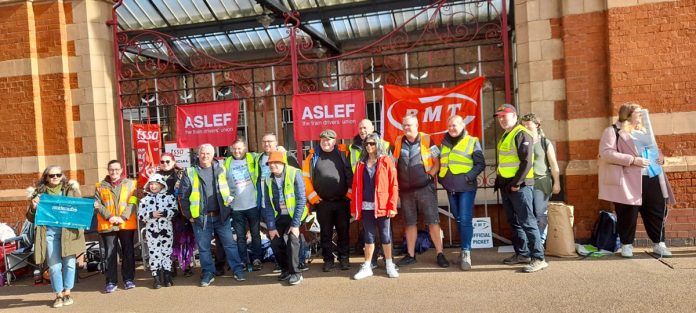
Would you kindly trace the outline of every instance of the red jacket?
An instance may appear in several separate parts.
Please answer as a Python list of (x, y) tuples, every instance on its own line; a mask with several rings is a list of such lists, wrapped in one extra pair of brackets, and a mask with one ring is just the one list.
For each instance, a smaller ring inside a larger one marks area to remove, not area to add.
[[(391, 212), (397, 213), (398, 188), (396, 166), (389, 156), (383, 155), (377, 161), (377, 167), (375, 175), (375, 215), (377, 218), (387, 216)], [(351, 214), (356, 220), (360, 220), (361, 216), (363, 196), (363, 177), (365, 162), (358, 162), (354, 175), (352, 188), (353, 196), (351, 203)]]

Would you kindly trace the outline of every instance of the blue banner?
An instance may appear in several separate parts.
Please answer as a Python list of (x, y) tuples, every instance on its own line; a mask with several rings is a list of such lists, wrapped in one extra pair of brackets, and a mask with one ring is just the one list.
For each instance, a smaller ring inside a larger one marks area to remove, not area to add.
[(90, 199), (51, 195), (47, 194), (41, 194), (35, 218), (35, 224), (39, 225), (68, 228), (85, 229), (89, 229), (91, 224), (94, 211), (94, 199)]
[(651, 147), (645, 147), (645, 148), (642, 154), (642, 157), (651, 161), (647, 168), (648, 177), (652, 178), (661, 174), (662, 172), (662, 167), (658, 163), (659, 156), (659, 152), (657, 148)]

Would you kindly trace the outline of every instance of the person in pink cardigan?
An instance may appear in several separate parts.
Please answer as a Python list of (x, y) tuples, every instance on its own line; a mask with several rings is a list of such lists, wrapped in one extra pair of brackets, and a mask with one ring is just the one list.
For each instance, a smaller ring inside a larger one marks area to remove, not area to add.
[[(613, 202), (617, 217), (617, 230), (622, 245), (621, 250), (621, 256), (629, 258), (633, 256), (633, 247), (638, 213), (640, 213), (647, 233), (654, 244), (653, 252), (661, 256), (668, 257), (672, 255), (665, 244), (665, 219), (667, 215), (667, 204), (673, 204), (675, 199), (665, 176), (666, 194), (661, 189), (659, 176), (650, 177), (647, 170), (650, 160), (643, 157), (642, 151), (649, 149), (658, 149), (652, 143), (650, 131), (643, 126), (643, 109), (635, 103), (625, 103), (619, 108), (618, 121), (613, 125), (605, 129), (601, 138), (599, 146), (599, 167), (598, 171), (599, 185), (599, 199)], [(664, 162), (664, 157), (660, 152), (656, 162), (660, 167)]]

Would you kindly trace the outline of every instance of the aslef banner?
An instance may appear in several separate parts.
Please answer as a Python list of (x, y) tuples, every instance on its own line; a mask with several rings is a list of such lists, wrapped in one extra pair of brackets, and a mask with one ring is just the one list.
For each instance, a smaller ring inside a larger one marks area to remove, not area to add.
[(218, 147), (231, 145), (236, 138), (237, 134), (237, 125), (240, 102), (236, 100), (177, 106), (177, 128), (176, 141), (178, 148), (195, 148), (204, 143), (208, 143)]
[(295, 141), (302, 141), (319, 140), (319, 134), (326, 129), (331, 129), (335, 131), (337, 135), (337, 139), (349, 139), (354, 137), (358, 130), (358, 125), (361, 120), (365, 118), (365, 99), (364, 92), (360, 90), (354, 90), (352, 91), (345, 91), (313, 93), (294, 95), (292, 101)]
[(138, 173), (138, 184), (142, 187), (142, 183), (146, 182), (150, 175), (156, 171), (160, 158), (161, 134), (159, 124), (133, 124), (133, 142), (137, 157)]
[(482, 133), (481, 120), (481, 89), (485, 81), (485, 77), (479, 77), (451, 88), (413, 88), (390, 85), (384, 86), (384, 105), (382, 109), (382, 133), (385, 140), (393, 143), (397, 136), (403, 134), (402, 120), (407, 115), (414, 115), (418, 118), (419, 131), (429, 134), (438, 145), (447, 131), (447, 121), (450, 116), (459, 115), (463, 117), (468, 133), (473, 136), (480, 138)]

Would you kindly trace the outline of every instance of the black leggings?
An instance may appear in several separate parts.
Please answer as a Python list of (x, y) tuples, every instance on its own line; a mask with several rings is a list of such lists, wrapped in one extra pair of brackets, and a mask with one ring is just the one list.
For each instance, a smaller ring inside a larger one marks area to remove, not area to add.
[(661, 190), (658, 177), (649, 178), (648, 176), (642, 176), (642, 205), (629, 205), (618, 203), (614, 203), (615, 209), (617, 216), (617, 230), (622, 244), (633, 244), (635, 236), (638, 212), (640, 213), (647, 233), (649, 237), (655, 244), (665, 240), (664, 221), (667, 215), (666, 204), (666, 200), (663, 196)]
[(105, 266), (106, 282), (115, 284), (118, 282), (117, 277), (117, 262), (119, 251), (121, 249), (122, 259), (121, 275), (124, 281), (134, 281), (135, 271), (134, 244), (135, 230), (119, 230), (100, 234), (103, 242), (105, 246), (106, 262)]

